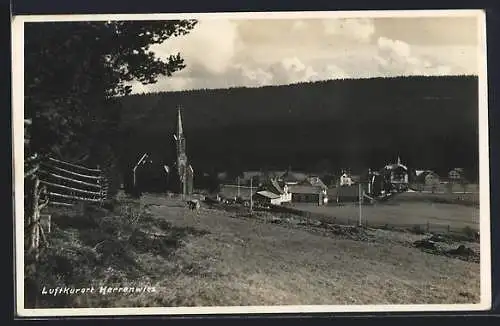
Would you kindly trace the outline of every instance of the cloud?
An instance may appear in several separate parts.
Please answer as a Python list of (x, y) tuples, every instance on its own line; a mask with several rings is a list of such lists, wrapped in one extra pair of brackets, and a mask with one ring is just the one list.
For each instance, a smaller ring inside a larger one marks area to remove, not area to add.
[(267, 65), (251, 65), (235, 64), (228, 66), (224, 74), (219, 74), (209, 75), (206, 71), (203, 73), (195, 73), (204, 67), (195, 66), (189, 73), (175, 75), (169, 78), (165, 78), (152, 85), (148, 85), (134, 84), (134, 93), (137, 93), (166, 90), (171, 91), (177, 91), (191, 89), (214, 88), (222, 88), (246, 86), (247, 87), (257, 87), (271, 85), (283, 85), (304, 82), (309, 82), (332, 79), (348, 78), (349, 76), (345, 71), (336, 65), (323, 62), (316, 62), (309, 64), (305, 64), (302, 60), (297, 57), (286, 57), (282, 61)]
[(399, 40), (393, 40), (386, 37), (381, 37), (377, 40), (378, 50), (378, 54), (374, 57), (386, 77), (387, 76), (402, 75), (447, 75), (452, 74), (454, 69), (448, 65), (442, 64), (434, 58), (434, 64), (428, 57), (417, 54), (414, 54), (414, 52), (409, 44)]
[(283, 59), (279, 62), (269, 65), (267, 70), (273, 75), (273, 84), (288, 84), (307, 81), (311, 81), (314, 77), (316, 73), (313, 68), (304, 64), (299, 58), (295, 57), (288, 57)]
[(257, 77), (259, 81), (258, 85), (283, 85), (304, 82), (310, 82), (333, 79), (342, 79), (350, 77), (345, 71), (336, 65), (328, 63), (324, 61), (316, 61), (305, 63), (305, 61), (297, 57), (287, 57), (281, 61), (269, 65), (265, 68), (257, 68), (258, 73), (251, 75)]
[(325, 33), (331, 35), (341, 35), (358, 41), (365, 42), (370, 41), (371, 37), (375, 32), (375, 27), (374, 23), (372, 19), (364, 18), (349, 18), (347, 19), (326, 19), (322, 21)]
[(377, 19), (351, 18), (347, 19), (306, 19), (291, 21), (246, 21), (215, 19), (201, 20), (188, 35), (169, 39), (163, 44), (152, 47), (158, 56), (164, 58), (179, 51), (185, 60), (187, 67), (171, 76), (162, 78), (154, 85), (134, 84), (134, 92), (169, 91), (204, 88), (251, 87), (333, 79), (381, 77), (408, 75), (447, 75), (468, 72), (473, 73), (478, 69), (473, 65), (478, 55), (476, 46), (423, 45), (411, 42), (404, 32), (400, 32), (398, 38), (386, 28), (384, 34)]
[(218, 74), (224, 73), (231, 63), (238, 49), (238, 32), (235, 24), (231, 20), (213, 19), (211, 20), (199, 21), (198, 23), (190, 33), (179, 37), (173, 38), (160, 45), (155, 46), (152, 50), (160, 57), (165, 58), (171, 54), (180, 52), (187, 66), (199, 65), (211, 73)]
[(345, 70), (340, 68), (339, 66), (331, 64), (328, 64), (325, 69), (325, 75), (326, 79), (346, 79), (351, 78), (351, 75), (346, 72)]
[(399, 40), (392, 40), (388, 38), (384, 37), (380, 37), (377, 42), (379, 47), (381, 50), (395, 53), (398, 56), (407, 58), (410, 57), (410, 46), (406, 43)]
[(256, 86), (260, 86), (269, 85), (273, 80), (274, 76), (270, 73), (261, 68), (254, 69), (241, 65), (234, 67), (235, 71), (244, 79), (247, 81), (247, 85)]

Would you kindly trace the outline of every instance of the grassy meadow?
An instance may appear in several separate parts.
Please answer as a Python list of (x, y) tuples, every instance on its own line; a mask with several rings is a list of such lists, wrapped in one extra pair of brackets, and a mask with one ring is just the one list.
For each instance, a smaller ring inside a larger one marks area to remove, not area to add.
[[(145, 194), (140, 201), (123, 198), (104, 208), (89, 208), (81, 212), (53, 212), (53, 229), (49, 236), (49, 246), (42, 251), (40, 260), (35, 273), (27, 268), (26, 307), (146, 307), (181, 306), (292, 305), (329, 304), (418, 304), (479, 303), (479, 263), (441, 254), (425, 252), (413, 246), (414, 241), (422, 239), (424, 235), (405, 232), (365, 228), (336, 229), (304, 226), (296, 223), (275, 223), (276, 216), (268, 212), (256, 212), (250, 217), (244, 208), (228, 210), (203, 205), (198, 211), (189, 210), (180, 199)], [(75, 287), (98, 286), (149, 286), (156, 290), (151, 293), (128, 294), (116, 293), (104, 295), (98, 293), (72, 296), (36, 296), (42, 286), (51, 287), (66, 285)], [(478, 243), (465, 243), (477, 250)], [(459, 243), (446, 244), (450, 249)]]

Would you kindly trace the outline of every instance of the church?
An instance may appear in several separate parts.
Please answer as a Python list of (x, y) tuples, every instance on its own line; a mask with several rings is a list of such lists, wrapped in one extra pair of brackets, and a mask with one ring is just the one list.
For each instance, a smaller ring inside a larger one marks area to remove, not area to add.
[(175, 142), (176, 154), (176, 159), (172, 169), (166, 167), (169, 174), (171, 174), (169, 177), (169, 189), (176, 193), (184, 195), (190, 195), (193, 191), (193, 187), (194, 171), (191, 165), (190, 165), (186, 150), (186, 140), (183, 129), (181, 108), (178, 108), (177, 115), (177, 122), (176, 131), (173, 137)]
[(168, 191), (183, 195), (190, 195), (193, 191), (193, 187), (194, 171), (189, 162), (186, 150), (186, 141), (183, 129), (181, 110), (180, 107), (177, 112), (177, 123), (175, 132), (173, 136), (174, 144), (174, 149), (170, 154), (171, 163), (166, 162), (156, 153), (144, 153), (134, 166), (129, 169), (125, 172), (124, 188), (127, 193), (141, 194), (143, 192), (163, 192)]

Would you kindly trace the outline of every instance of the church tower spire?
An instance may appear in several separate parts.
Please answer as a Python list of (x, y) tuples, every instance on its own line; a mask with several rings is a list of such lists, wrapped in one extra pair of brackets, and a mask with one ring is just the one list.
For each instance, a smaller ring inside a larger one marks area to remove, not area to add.
[(183, 130), (182, 119), (181, 108), (179, 105), (177, 112), (177, 128), (176, 133), (174, 137), (176, 141), (177, 153), (178, 158), (181, 156), (185, 156), (186, 154), (185, 141)]
[(181, 108), (179, 105), (178, 109), (177, 120), (177, 137), (180, 138), (183, 136), (182, 116), (181, 113)]
[(182, 114), (181, 107), (177, 107), (177, 123), (176, 130), (174, 136), (177, 153), (176, 158), (177, 186), (175, 187), (178, 192), (184, 195), (191, 193), (194, 173), (192, 166), (189, 164), (187, 155), (186, 150), (186, 140), (184, 134), (182, 120)]

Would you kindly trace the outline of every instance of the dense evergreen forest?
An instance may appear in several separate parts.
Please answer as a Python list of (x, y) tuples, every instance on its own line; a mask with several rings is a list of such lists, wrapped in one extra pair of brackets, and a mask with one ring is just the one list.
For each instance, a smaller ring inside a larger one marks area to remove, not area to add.
[(464, 167), (470, 179), (476, 179), (478, 172), (478, 84), (476, 76), (407, 77), (348, 80), (336, 80), (280, 86), (170, 92), (129, 95), (122, 98), (121, 132), (123, 164), (128, 168), (144, 151), (166, 163), (174, 161), (173, 133), (176, 123), (176, 111), (178, 106), (182, 107), (188, 155), (197, 172), (264, 169), (285, 169), (290, 166), (294, 169), (318, 172), (333, 171), (346, 167), (355, 171), (369, 167), (378, 168), (400, 156), (404, 163), (413, 168), (430, 168), (443, 175), (452, 167)]

